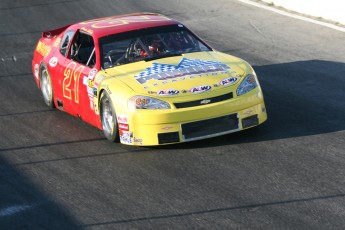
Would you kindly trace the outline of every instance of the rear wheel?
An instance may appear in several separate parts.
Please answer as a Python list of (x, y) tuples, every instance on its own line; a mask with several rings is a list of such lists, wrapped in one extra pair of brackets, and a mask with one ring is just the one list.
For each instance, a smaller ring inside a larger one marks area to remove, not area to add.
[(46, 66), (44, 65), (42, 65), (40, 69), (40, 86), (43, 97), (45, 102), (49, 108), (54, 108), (53, 93), (52, 83), (50, 75)]
[(100, 113), (103, 132), (106, 138), (111, 141), (114, 142), (114, 141), (118, 141), (119, 137), (117, 119), (114, 107), (112, 102), (111, 99), (106, 91), (104, 91), (101, 96), (100, 101)]

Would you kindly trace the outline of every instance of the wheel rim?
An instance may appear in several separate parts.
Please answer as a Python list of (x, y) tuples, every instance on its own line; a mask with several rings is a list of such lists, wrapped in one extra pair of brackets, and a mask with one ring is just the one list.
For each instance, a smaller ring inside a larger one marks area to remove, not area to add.
[(42, 72), (41, 87), (42, 92), (44, 99), (47, 104), (50, 104), (51, 100), (52, 91), (51, 86), (50, 78), (48, 73), (47, 70), (44, 69)]
[(106, 98), (103, 100), (102, 107), (102, 122), (103, 130), (109, 135), (111, 135), (113, 131), (114, 123), (114, 117), (112, 109), (110, 102), (108, 98)]

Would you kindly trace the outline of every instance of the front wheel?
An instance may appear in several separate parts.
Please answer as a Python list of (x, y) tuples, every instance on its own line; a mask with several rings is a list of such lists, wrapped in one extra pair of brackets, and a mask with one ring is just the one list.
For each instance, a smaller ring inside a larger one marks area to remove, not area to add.
[(114, 142), (114, 141), (118, 141), (119, 137), (118, 127), (116, 114), (114, 108), (113, 104), (111, 100), (111, 99), (106, 91), (104, 91), (101, 96), (100, 101), (100, 110), (101, 120), (103, 132), (106, 138), (111, 141)]
[(54, 108), (53, 93), (52, 83), (50, 75), (46, 66), (43, 64), (40, 69), (40, 86), (43, 97), (46, 104), (49, 108)]

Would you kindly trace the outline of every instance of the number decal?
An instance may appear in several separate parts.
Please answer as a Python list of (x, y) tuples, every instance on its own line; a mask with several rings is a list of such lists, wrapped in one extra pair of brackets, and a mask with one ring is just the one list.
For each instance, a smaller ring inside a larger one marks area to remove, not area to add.
[(76, 68), (76, 63), (74, 62), (70, 62), (72, 63), (69, 63), (64, 72), (63, 89), (63, 94), (65, 98), (71, 99), (71, 89), (69, 88), (71, 83), (71, 76), (72, 76), (71, 72), (74, 72), (75, 66)]
[(63, 96), (68, 99), (72, 100), (72, 87), (74, 91), (74, 101), (77, 103), (79, 103), (79, 82), (80, 76), (84, 68), (84, 66), (79, 66), (76, 70), (76, 65), (78, 65), (74, 62), (72, 62), (68, 64), (64, 72), (63, 89)]

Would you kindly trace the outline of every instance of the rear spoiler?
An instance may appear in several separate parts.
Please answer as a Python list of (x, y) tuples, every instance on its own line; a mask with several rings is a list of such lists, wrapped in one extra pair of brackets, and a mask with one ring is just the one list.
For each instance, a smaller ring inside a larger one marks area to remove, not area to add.
[(50, 38), (60, 34), (61, 33), (69, 27), (71, 25), (66, 25), (66, 26), (58, 28), (48, 31), (42, 33), (42, 37), (45, 38)]

